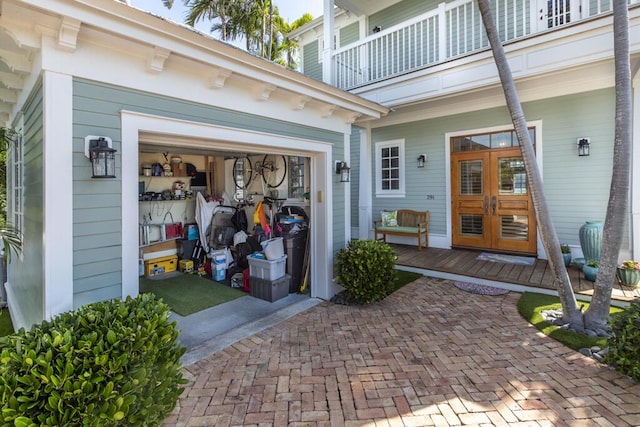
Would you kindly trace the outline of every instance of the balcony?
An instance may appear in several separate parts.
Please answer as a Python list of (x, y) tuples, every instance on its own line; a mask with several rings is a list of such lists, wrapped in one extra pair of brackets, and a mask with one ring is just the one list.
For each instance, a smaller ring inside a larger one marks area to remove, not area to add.
[[(357, 42), (335, 50), (332, 56), (333, 75), (332, 84), (342, 89), (348, 90), (441, 63), (489, 48), (489, 46), (476, 0), (459, 0), (449, 3), (440, 3), (437, 8), (403, 23), (371, 35)], [(532, 0), (493, 0), (493, 7), (496, 23), (501, 39), (506, 43), (581, 21), (609, 12), (611, 8), (611, 0), (551, 0), (539, 2)], [(630, 4), (639, 3), (640, 0), (631, 0)], [(539, 9), (538, 4), (544, 5)]]

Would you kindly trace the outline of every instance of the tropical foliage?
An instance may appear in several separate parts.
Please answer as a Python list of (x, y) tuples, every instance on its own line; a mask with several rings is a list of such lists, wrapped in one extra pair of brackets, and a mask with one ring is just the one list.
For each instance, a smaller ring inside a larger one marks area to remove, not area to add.
[[(200, 22), (211, 22), (211, 32), (219, 35), (220, 39), (225, 42), (244, 41), (245, 49), (249, 52), (281, 64), (290, 68), (295, 68), (298, 44), (287, 36), (288, 33), (300, 27), (313, 19), (310, 14), (306, 14), (290, 23), (280, 16), (278, 8), (273, 5), (271, 0), (183, 0), (185, 6), (189, 9), (185, 18), (185, 24), (193, 26)], [(173, 6), (174, 0), (162, 0), (167, 9)]]
[(6, 158), (7, 150), (10, 146), (15, 136), (15, 131), (6, 127), (0, 127), (0, 240), (3, 246), (5, 256), (9, 261), (12, 254), (17, 254), (21, 251), (22, 245), (22, 232), (8, 222), (6, 215), (7, 209), (6, 184)]

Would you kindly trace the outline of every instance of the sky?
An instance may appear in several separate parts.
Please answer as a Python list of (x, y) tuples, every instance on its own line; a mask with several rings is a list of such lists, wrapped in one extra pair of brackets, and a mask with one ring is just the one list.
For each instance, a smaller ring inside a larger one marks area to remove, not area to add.
[[(323, 6), (323, 0), (274, 0), (274, 5), (278, 7), (279, 14), (289, 22), (293, 21), (300, 17), (305, 13), (309, 13), (315, 18), (322, 16)], [(183, 5), (183, 0), (175, 0), (172, 9), (167, 9), (163, 4), (162, 0), (130, 0), (130, 4), (135, 7), (180, 23), (184, 22), (184, 16), (187, 10)], [(210, 24), (201, 24), (196, 26), (199, 30), (209, 33)]]

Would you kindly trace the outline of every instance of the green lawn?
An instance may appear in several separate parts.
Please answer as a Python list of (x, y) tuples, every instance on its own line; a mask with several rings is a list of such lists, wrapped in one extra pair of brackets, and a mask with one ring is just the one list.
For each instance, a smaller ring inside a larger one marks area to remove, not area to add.
[[(591, 337), (565, 330), (551, 324), (543, 319), (540, 313), (546, 310), (554, 310), (562, 308), (558, 297), (528, 292), (524, 292), (518, 302), (518, 310), (522, 317), (524, 318), (546, 335), (555, 339), (570, 348), (577, 350), (594, 346), (607, 347), (607, 342), (606, 338), (598, 337)], [(611, 307), (610, 314), (614, 315), (624, 310), (616, 307)], [(583, 311), (588, 308), (589, 303), (580, 301), (577, 303), (582, 307)]]
[(0, 336), (4, 336), (12, 334), (14, 331), (9, 312), (7, 309), (0, 309)]
[(394, 292), (401, 288), (407, 284), (412, 282), (416, 280), (423, 275), (417, 273), (400, 270), (396, 270), (397, 272), (397, 278), (394, 288), (392, 292)]

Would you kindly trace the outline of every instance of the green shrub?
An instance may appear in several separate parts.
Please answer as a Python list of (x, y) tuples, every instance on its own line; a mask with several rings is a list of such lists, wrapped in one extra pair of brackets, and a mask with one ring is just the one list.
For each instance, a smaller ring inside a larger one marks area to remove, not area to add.
[(397, 257), (393, 249), (385, 243), (371, 240), (355, 240), (349, 242), (347, 248), (341, 249), (337, 255), (337, 280), (355, 303), (365, 304), (382, 300), (393, 291), (397, 273), (394, 268)]
[(157, 426), (171, 412), (183, 390), (183, 379), (179, 360), (185, 350), (177, 344), (176, 322), (168, 322), (169, 307), (150, 294), (143, 294), (135, 298), (91, 304), (74, 311), (61, 314), (49, 322), (45, 321), (27, 331), (22, 329), (15, 334), (0, 339), (0, 397), (2, 405), (2, 425), (31, 426), (117, 426)]
[(613, 335), (609, 340), (609, 352), (605, 358), (605, 363), (615, 366), (618, 371), (629, 376), (636, 382), (640, 382), (640, 300), (636, 299), (621, 313), (613, 317), (610, 321), (611, 331)]

